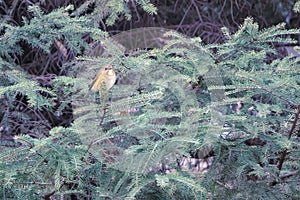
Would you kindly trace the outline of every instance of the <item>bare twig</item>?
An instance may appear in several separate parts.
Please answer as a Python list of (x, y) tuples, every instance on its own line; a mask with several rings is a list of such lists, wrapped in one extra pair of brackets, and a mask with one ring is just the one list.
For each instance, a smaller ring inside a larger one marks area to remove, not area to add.
[[(300, 105), (298, 105), (297, 112), (295, 114), (295, 118), (294, 120), (291, 128), (288, 135), (288, 139), (290, 139), (296, 127), (297, 123), (299, 119), (300, 109)], [(285, 160), (287, 153), (288, 149), (285, 149), (282, 153), (280, 157), (280, 160), (279, 160), (277, 168), (279, 169), (279, 172), (282, 168), (282, 166)]]
[(279, 175), (279, 178), (283, 179), (297, 174), (298, 172), (298, 170), (294, 170), (296, 171), (292, 171), (290, 172), (285, 174)]
[(47, 200), (51, 200), (51, 196), (55, 194), (56, 190), (55, 192), (55, 189), (52, 190), (44, 195), (44, 199)]

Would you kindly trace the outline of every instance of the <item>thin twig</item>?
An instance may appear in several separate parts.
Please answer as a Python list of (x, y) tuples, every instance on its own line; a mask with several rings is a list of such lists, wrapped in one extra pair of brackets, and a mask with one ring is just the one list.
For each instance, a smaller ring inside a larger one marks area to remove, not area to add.
[[(295, 118), (294, 120), (291, 128), (288, 135), (288, 136), (289, 141), (295, 129), (299, 118), (300, 112), (300, 105), (298, 105), (297, 112), (295, 114)], [(285, 149), (282, 153), (280, 157), (280, 159), (277, 167), (279, 170), (279, 172), (282, 168), (282, 166), (285, 160), (287, 153), (288, 149)]]
[[(288, 139), (290, 139), (295, 129), (299, 118), (300, 112), (300, 105), (298, 105), (297, 110), (297, 112), (295, 114), (295, 118), (294, 120), (291, 128), (288, 135)], [(288, 152), (288, 149), (285, 149), (281, 154), (277, 167), (279, 171), (281, 171), (283, 164), (285, 160), (286, 156)], [(293, 174), (289, 174), (292, 172), (289, 173), (285, 175), (278, 175), (279, 178), (284, 178), (290, 176), (294, 175)], [(277, 185), (276, 184), (279, 182), (275, 180), (275, 182), (274, 180), (271, 184), (271, 186)]]
[(292, 171), (288, 173), (280, 175), (279, 178), (283, 179), (294, 175), (298, 173), (298, 170), (294, 170), (296, 171)]
[(47, 200), (51, 200), (51, 196), (55, 194), (56, 190), (55, 192), (55, 189), (52, 190), (44, 195), (44, 199)]
[(106, 92), (108, 91), (104, 91), (103, 98), (103, 114), (98, 125), (100, 128), (104, 120), (106, 113), (107, 108), (106, 105)]

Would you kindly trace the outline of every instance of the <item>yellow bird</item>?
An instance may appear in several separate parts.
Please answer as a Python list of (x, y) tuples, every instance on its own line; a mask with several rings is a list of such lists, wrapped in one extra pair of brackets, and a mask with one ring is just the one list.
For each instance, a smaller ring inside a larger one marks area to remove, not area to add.
[(108, 90), (115, 84), (117, 77), (117, 76), (111, 65), (105, 65), (105, 66), (101, 68), (98, 72), (89, 89), (89, 91), (85, 96), (85, 97), (90, 94), (91, 90), (93, 92), (101, 91), (102, 101), (105, 109), (106, 99), (106, 95)]
[(97, 74), (97, 75), (93, 81), (89, 89), (90, 90), (95, 92), (101, 90), (99, 89), (103, 89), (107, 91), (115, 84), (117, 77), (117, 76), (115, 72), (112, 68), (111, 65), (106, 65), (100, 69)]
[(96, 92), (99, 91), (101, 92), (103, 109), (103, 114), (102, 118), (101, 118), (98, 126), (102, 126), (101, 125), (104, 119), (107, 107), (106, 106), (106, 99), (107, 91), (115, 84), (117, 77), (117, 76), (111, 65), (105, 65), (98, 71), (97, 75), (90, 86), (88, 94), (86, 96), (90, 93), (90, 91)]

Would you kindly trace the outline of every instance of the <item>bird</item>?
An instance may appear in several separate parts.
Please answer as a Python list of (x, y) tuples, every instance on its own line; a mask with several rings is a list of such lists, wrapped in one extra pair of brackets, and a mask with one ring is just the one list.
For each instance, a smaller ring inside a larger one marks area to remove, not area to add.
[(89, 91), (98, 92), (96, 91), (103, 90), (107, 91), (111, 88), (112, 88), (116, 81), (117, 77), (117, 76), (111, 65), (108, 64), (102, 67), (101, 67), (91, 85), (89, 89)]
[(112, 88), (114, 85), (116, 81), (117, 77), (117, 75), (113, 69), (111, 65), (107, 64), (100, 68), (95, 78), (91, 84), (88, 92), (85, 96), (85, 97), (92, 92), (100, 92), (102, 97), (103, 114), (98, 125), (100, 127), (104, 119), (106, 112), (107, 109), (106, 104), (106, 97), (108, 90)]
[(106, 97), (108, 90), (112, 88), (115, 83), (117, 78), (117, 74), (116, 73), (113, 69), (111, 65), (107, 64), (102, 67), (99, 70), (96, 76), (90, 86), (88, 92), (85, 96), (86, 97), (93, 92), (100, 92), (102, 97), (102, 101), (105, 109)]

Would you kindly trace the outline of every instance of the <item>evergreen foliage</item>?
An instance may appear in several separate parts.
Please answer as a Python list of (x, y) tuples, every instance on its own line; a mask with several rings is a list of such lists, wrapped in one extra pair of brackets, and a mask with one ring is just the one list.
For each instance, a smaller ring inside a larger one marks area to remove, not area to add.
[[(284, 23), (263, 29), (250, 17), (246, 18), (237, 31), (233, 33), (225, 27), (221, 29), (225, 38), (223, 43), (203, 44), (200, 38), (188, 38), (174, 31), (163, 33), (159, 39), (161, 48), (141, 49), (129, 48), (94, 25), (106, 20), (107, 25), (112, 25), (120, 15), (130, 18), (127, 1), (87, 1), (76, 7), (71, 6), (59, 8), (47, 13), (37, 5), (28, 7), (31, 17), (24, 19), (20, 27), (6, 20), (1, 23), (0, 46), (0, 131), (1, 135), (0, 166), (0, 199), (202, 199), (300, 199), (300, 159), (299, 125), (300, 105), (300, 57), (296, 55), (281, 56), (276, 47), (300, 43), (292, 35), (299, 35), (300, 29), (286, 29)], [(51, 54), (55, 43), (62, 56), (61, 73), (54, 74), (45, 82), (39, 83), (39, 75), (45, 75), (44, 71), (34, 74), (18, 65), (16, 60), (25, 53), (27, 47), (42, 50), (44, 54)], [(107, 93), (104, 102), (103, 91), (89, 93), (88, 88), (98, 70), (106, 64), (110, 64), (118, 74), (118, 82)], [(190, 157), (194, 155), (204, 159), (213, 155), (214, 161), (208, 172), (193, 173), (180, 167), (177, 163), (184, 157)], [(62, 117), (67, 110), (72, 108), (71, 123), (63, 126), (42, 118), (44, 112)], [(149, 14), (157, 11), (150, 1), (135, 1)], [(166, 166), (171, 166), (174, 170), (167, 173)]]
[(299, 13), (300, 11), (300, 1), (297, 1), (294, 6), (293, 9), (293, 11)]

